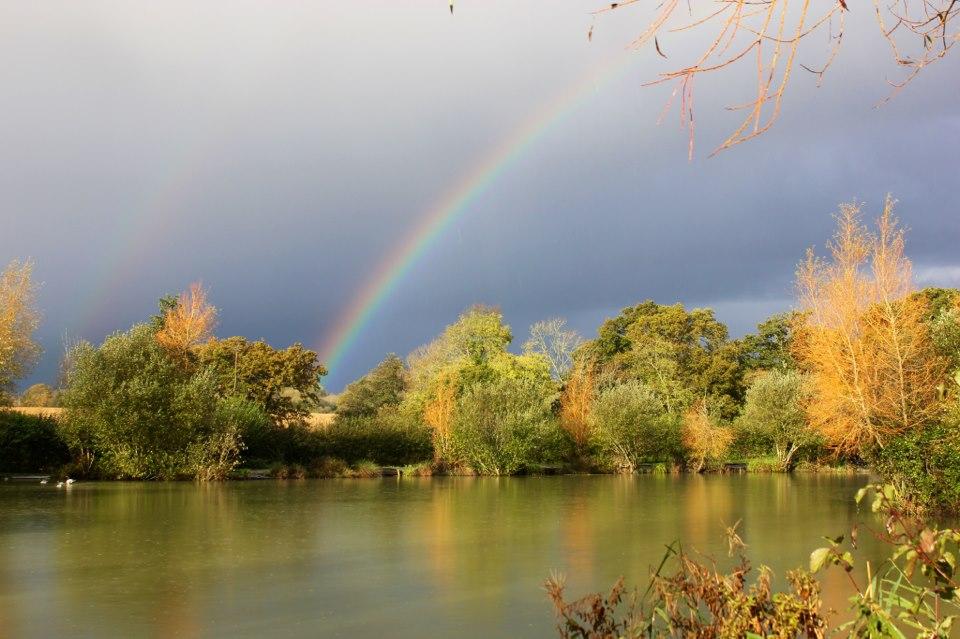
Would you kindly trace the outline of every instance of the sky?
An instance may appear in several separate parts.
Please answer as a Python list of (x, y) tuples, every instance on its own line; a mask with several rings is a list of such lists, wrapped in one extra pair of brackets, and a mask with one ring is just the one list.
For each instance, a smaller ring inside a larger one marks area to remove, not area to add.
[[(658, 123), (673, 86), (644, 87), (645, 82), (692, 59), (703, 42), (699, 35), (666, 34), (660, 42), (667, 60), (648, 47), (626, 49), (653, 14), (651, 7), (592, 17), (600, 2), (457, 0), (452, 16), (445, 0), (398, 2), (148, 2), (134, 1), (53, 2), (0, 5), (0, 262), (30, 257), (40, 288), (42, 361), (25, 383), (55, 380), (65, 342), (102, 339), (150, 316), (159, 297), (202, 280), (221, 314), (217, 334), (263, 338), (278, 348), (297, 342), (322, 350), (370, 280), (448, 194), (504, 147), (513, 154), (449, 223), (422, 245), (341, 354), (323, 384), (334, 392), (394, 351), (402, 355), (430, 340), (472, 303), (499, 305), (520, 345), (531, 322), (560, 315), (588, 338), (603, 319), (644, 299), (712, 308), (737, 336), (771, 314), (791, 308), (793, 270), (808, 246), (824, 249), (838, 203), (857, 200), (872, 217), (890, 192), (909, 231), (907, 246), (921, 284), (960, 286), (960, 218), (954, 185), (960, 150), (960, 63), (955, 56), (927, 69), (893, 100), (878, 108), (898, 73), (868, 7), (852, 5), (842, 51), (819, 89), (812, 75), (796, 71), (775, 128), (759, 138), (708, 158), (738, 122), (726, 106), (750, 99), (751, 64), (696, 80), (696, 154), (691, 162), (675, 107)], [(802, 51), (798, 61), (817, 67), (827, 51), (825, 36)], [(538, 135), (511, 147), (531, 121)]]

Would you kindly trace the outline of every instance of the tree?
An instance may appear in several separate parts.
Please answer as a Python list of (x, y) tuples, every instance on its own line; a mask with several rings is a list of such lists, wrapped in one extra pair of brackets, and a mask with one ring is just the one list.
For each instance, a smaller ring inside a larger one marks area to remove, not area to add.
[(575, 331), (565, 329), (566, 320), (558, 317), (534, 323), (530, 328), (530, 336), (523, 346), (524, 353), (542, 355), (549, 360), (553, 377), (558, 380), (564, 377), (572, 366), (573, 362), (572, 356), (575, 349), (583, 342), (583, 338)]
[[(325, 367), (317, 361), (317, 354), (298, 343), (281, 350), (274, 348), (262, 340), (250, 341), (243, 337), (235, 336), (220, 340), (215, 338), (197, 348), (198, 366), (210, 367), (216, 383), (217, 393), (222, 396), (237, 396), (258, 404), (279, 425), (291, 420), (303, 419), (309, 412), (306, 406), (318, 400), (320, 390), (319, 379), (327, 373)], [(297, 390), (299, 401), (295, 402), (287, 389)]]
[(740, 344), (741, 357), (744, 368), (750, 371), (764, 371), (775, 370), (784, 371), (792, 369), (796, 366), (791, 350), (793, 335), (793, 328), (798, 319), (796, 311), (774, 315), (757, 325), (757, 333), (749, 334), (739, 340)]
[(802, 318), (795, 328), (794, 355), (801, 369), (810, 372), (812, 393), (807, 412), (812, 425), (823, 434), (826, 442), (842, 452), (857, 453), (872, 446), (883, 447), (891, 438), (923, 426), (942, 411), (937, 388), (945, 379), (946, 361), (935, 349), (925, 317), (928, 311), (924, 296), (913, 295), (911, 264), (904, 254), (904, 235), (893, 215), (893, 201), (888, 197), (873, 234), (861, 222), (861, 206), (849, 203), (840, 207), (837, 230), (829, 246), (830, 260), (818, 259), (811, 250), (797, 272), (797, 286)]
[[(757, 82), (752, 97), (731, 108), (744, 114), (741, 124), (716, 148), (715, 153), (762, 134), (770, 128), (779, 116), (786, 88), (798, 65), (821, 81), (842, 47), (847, 0), (817, 5), (818, 14), (813, 14), (811, 3), (786, 0), (771, 0), (758, 6), (746, 0), (725, 3), (718, 8), (711, 5), (695, 8), (675, 0), (659, 4), (654, 16), (631, 46), (635, 48), (651, 43), (658, 56), (667, 57), (660, 45), (667, 39), (676, 39), (676, 33), (712, 29), (706, 36), (707, 46), (694, 56), (691, 63), (661, 74), (649, 84), (676, 82), (674, 96), (678, 93), (681, 122), (689, 131), (688, 153), (692, 158), (694, 141), (693, 85), (698, 75), (728, 69), (739, 63), (745, 64)], [(902, 81), (892, 83), (895, 92), (907, 84), (924, 68), (944, 57), (960, 39), (956, 18), (960, 11), (960, 4), (954, 0), (903, 0), (894, 4), (882, 4), (875, 0), (874, 7), (881, 34), (888, 41), (896, 64), (907, 71)], [(820, 68), (799, 64), (797, 58), (800, 47), (815, 32), (829, 36)], [(595, 17), (638, 4), (638, 0), (623, 0), (610, 3), (595, 12)], [(594, 26), (590, 26), (587, 37), (592, 37)]]
[(679, 423), (673, 417), (664, 414), (655, 392), (641, 382), (633, 380), (604, 389), (597, 397), (590, 413), (591, 441), (602, 459), (619, 470), (633, 473), (640, 463), (670, 461), (680, 456), (681, 450)]
[(688, 312), (681, 303), (666, 307), (649, 300), (635, 306), (624, 309), (619, 316), (605, 321), (598, 331), (598, 338), (584, 344), (576, 353), (577, 358), (592, 362), (605, 373), (621, 380), (637, 379), (655, 391), (666, 412), (679, 415), (698, 397), (709, 397), (725, 418), (735, 414), (743, 393), (743, 378), (739, 344), (729, 341), (727, 327), (717, 320), (711, 309), (694, 309)]
[(820, 436), (808, 425), (805, 410), (808, 403), (809, 387), (804, 375), (796, 371), (782, 371), (774, 369), (760, 374), (747, 391), (744, 409), (738, 421), (738, 426), (758, 435), (769, 442), (776, 455), (781, 470), (789, 471), (792, 467), (796, 453), (805, 447), (816, 444)]
[(381, 407), (399, 404), (407, 384), (405, 367), (402, 360), (394, 354), (389, 354), (382, 362), (360, 379), (348, 385), (339, 398), (337, 412), (342, 415), (347, 416), (374, 415)]
[(478, 473), (486, 475), (512, 475), (533, 463), (548, 461), (549, 452), (557, 447), (552, 440), (559, 431), (553, 422), (549, 403), (544, 399), (541, 387), (535, 380), (505, 377), (496, 380), (477, 383), (467, 388), (458, 399), (451, 430), (451, 446), (456, 459), (465, 462)]
[(41, 352), (41, 348), (34, 339), (33, 335), (39, 325), (40, 315), (36, 305), (37, 288), (32, 279), (33, 264), (29, 261), (21, 262), (14, 259), (0, 275), (0, 393), (9, 390), (15, 381), (25, 375), (37, 361)]
[(585, 365), (578, 365), (571, 373), (562, 391), (560, 401), (560, 425), (570, 435), (579, 451), (584, 450), (590, 438), (591, 429), (590, 424), (590, 415), (595, 396), (595, 375), (591, 366)]
[(430, 343), (417, 349), (407, 357), (411, 388), (417, 394), (428, 393), (431, 386), (445, 368), (465, 362), (478, 366), (486, 364), (493, 356), (504, 353), (512, 340), (512, 333), (509, 326), (503, 323), (502, 313), (497, 309), (480, 305), (476, 305), (463, 312), (455, 322), (447, 326), (442, 334)]
[(216, 323), (217, 309), (207, 301), (207, 292), (200, 283), (192, 283), (188, 290), (180, 295), (175, 304), (171, 305), (169, 298), (162, 298), (160, 304), (163, 322), (156, 334), (157, 341), (166, 348), (183, 353), (209, 340)]
[(710, 412), (706, 401), (700, 399), (684, 413), (683, 420), (682, 440), (684, 446), (696, 472), (702, 472), (708, 464), (722, 461), (734, 439), (730, 430), (718, 424)]
[(432, 435), (435, 461), (445, 461), (450, 459), (452, 453), (450, 443), (453, 421), (455, 413), (457, 392), (459, 386), (454, 373), (441, 378), (436, 385), (433, 395), (425, 405), (423, 414), (425, 423), (432, 429)]
[(58, 405), (58, 399), (56, 391), (48, 385), (42, 383), (38, 383), (30, 386), (21, 396), (19, 402), (19, 406), (30, 407), (54, 407)]
[(76, 346), (64, 393), (65, 416), (63, 432), (74, 454), (92, 472), (106, 476), (142, 479), (172, 479), (188, 477), (204, 480), (223, 478), (238, 463), (244, 419), (251, 413), (236, 402), (218, 396), (214, 372), (209, 368), (190, 370), (172, 353), (158, 344), (151, 325), (138, 325), (126, 332), (111, 335), (99, 348), (84, 342)]

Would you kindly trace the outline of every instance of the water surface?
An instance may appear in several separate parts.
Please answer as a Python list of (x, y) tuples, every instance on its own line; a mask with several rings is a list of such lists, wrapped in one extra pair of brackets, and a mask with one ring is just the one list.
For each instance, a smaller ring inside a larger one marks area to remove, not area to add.
[[(0, 637), (294, 637), (553, 636), (553, 617), (540, 583), (553, 569), (567, 574), (571, 594), (607, 588), (621, 573), (634, 583), (642, 581), (673, 539), (722, 558), (725, 553), (723, 526), (737, 522), (752, 557), (782, 575), (786, 569), (805, 564), (823, 535), (844, 533), (859, 517), (851, 498), (866, 478), (810, 475), (742, 475), (738, 476), (610, 476), (273, 481), (213, 484), (77, 483), (67, 490), (37, 485), (0, 485)], [(826, 600), (837, 609), (846, 605), (841, 573), (828, 574)], [(864, 534), (867, 555), (878, 553)]]

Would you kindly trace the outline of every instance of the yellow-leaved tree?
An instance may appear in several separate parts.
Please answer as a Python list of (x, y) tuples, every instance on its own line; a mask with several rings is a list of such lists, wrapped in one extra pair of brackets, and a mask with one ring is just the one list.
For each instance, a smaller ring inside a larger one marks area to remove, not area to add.
[(904, 253), (904, 233), (893, 213), (893, 200), (887, 198), (875, 232), (867, 228), (861, 220), (861, 205), (843, 204), (837, 216), (837, 231), (828, 246), (829, 258), (817, 258), (811, 250), (796, 274), (800, 310), (792, 349), (799, 366), (810, 373), (811, 395), (806, 410), (811, 423), (837, 451), (851, 454), (870, 446), (882, 446), (892, 437), (926, 424), (941, 409), (937, 386), (943, 382), (947, 363), (936, 353), (925, 317), (927, 301), (914, 293), (911, 264)]
[(179, 296), (176, 303), (165, 310), (162, 325), (155, 337), (160, 345), (171, 350), (182, 352), (207, 341), (211, 338), (216, 324), (217, 309), (207, 301), (207, 292), (200, 283), (192, 283), (188, 289)]
[(36, 305), (36, 296), (37, 288), (32, 278), (33, 262), (13, 260), (0, 275), (0, 391), (10, 387), (14, 381), (25, 375), (36, 362), (42, 350), (32, 336), (39, 325), (40, 315)]

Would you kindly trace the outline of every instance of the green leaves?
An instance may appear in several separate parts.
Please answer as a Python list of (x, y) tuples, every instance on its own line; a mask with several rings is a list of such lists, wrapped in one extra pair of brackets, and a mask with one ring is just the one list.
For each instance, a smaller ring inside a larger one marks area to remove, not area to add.
[(822, 547), (813, 551), (810, 556), (810, 571), (815, 573), (824, 567), (831, 555), (832, 549), (828, 547)]

